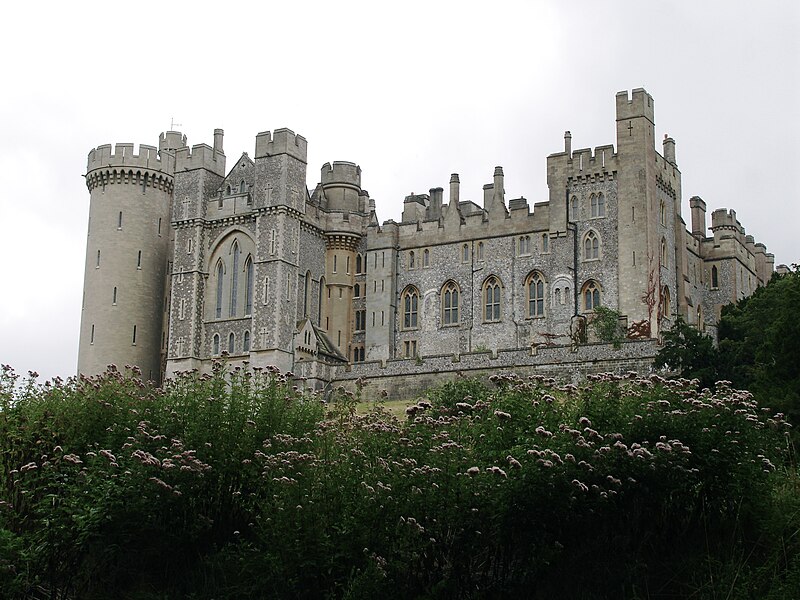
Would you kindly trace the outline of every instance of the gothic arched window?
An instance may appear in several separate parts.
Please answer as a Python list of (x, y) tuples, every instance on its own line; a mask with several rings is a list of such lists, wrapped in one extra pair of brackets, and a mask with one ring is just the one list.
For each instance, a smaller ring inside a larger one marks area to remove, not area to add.
[(238, 242), (234, 241), (232, 247), (231, 253), (233, 258), (232, 259), (231, 289), (230, 294), (229, 317), (235, 317), (237, 310), (238, 292), (239, 258), (241, 253)]
[(405, 290), (402, 297), (403, 317), (403, 329), (410, 329), (417, 328), (418, 324), (419, 291), (413, 286)]
[(528, 304), (528, 318), (543, 317), (544, 315), (545, 282), (542, 275), (538, 272), (533, 272), (528, 277), (526, 281), (526, 285)]
[(254, 287), (254, 266), (252, 257), (248, 256), (245, 265), (245, 315), (249, 315), (252, 314)]
[(496, 322), (501, 320), (501, 285), (499, 279), (494, 276), (490, 276), (484, 283), (483, 289), (484, 311), (484, 321), (489, 322)]
[(591, 215), (593, 218), (605, 216), (605, 199), (603, 194), (600, 193), (596, 196), (593, 194), (590, 199)]
[(601, 295), (599, 286), (594, 280), (589, 280), (584, 285), (582, 293), (584, 308), (585, 311), (592, 311), (601, 305)]
[(671, 313), (670, 299), (670, 295), (668, 287), (664, 286), (662, 290), (661, 299), (661, 313), (663, 317), (669, 317)]
[(220, 354), (220, 338), (219, 334), (215, 334), (213, 337), (212, 348), (212, 355), (216, 356)]
[(423, 267), (429, 267), (430, 265), (430, 251), (426, 248), (423, 253)]
[(223, 294), (224, 272), (224, 265), (221, 259), (218, 263), (216, 271), (216, 299), (215, 318), (220, 319), (222, 314)]
[(249, 352), (250, 350), (250, 334), (249, 330), (244, 332), (243, 341), (243, 351), (245, 352)]
[(453, 325), (459, 323), (459, 288), (455, 282), (449, 281), (443, 286), (441, 294), (442, 306), (442, 323), (445, 325)]
[(583, 244), (584, 252), (584, 260), (599, 259), (600, 241), (599, 236), (592, 229), (585, 235)]
[(229, 335), (228, 342), (228, 353), (232, 355), (233, 353), (234, 355), (235, 341), (235, 336), (233, 332), (232, 331)]
[(719, 287), (718, 282), (718, 270), (716, 266), (712, 266), (711, 273), (711, 287), (715, 289)]

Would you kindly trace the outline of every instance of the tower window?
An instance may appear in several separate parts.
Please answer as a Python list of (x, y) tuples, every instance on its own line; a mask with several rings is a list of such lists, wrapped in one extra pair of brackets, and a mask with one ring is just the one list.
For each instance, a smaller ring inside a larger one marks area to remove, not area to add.
[(483, 290), (484, 306), (484, 322), (497, 322), (501, 320), (501, 286), (499, 281), (496, 276), (491, 276), (485, 281)]
[(442, 303), (442, 321), (444, 325), (453, 325), (459, 323), (459, 288), (455, 282), (449, 281), (442, 289), (442, 293), (441, 297)]
[(221, 318), (223, 298), (223, 288), (224, 266), (221, 260), (217, 265), (216, 274), (216, 301), (215, 316), (217, 319)]
[(94, 344), (95, 332), (95, 326), (93, 323), (91, 326), (90, 340), (90, 344)]
[(232, 249), (232, 267), (231, 286), (229, 312), (229, 317), (235, 317), (237, 312), (238, 290), (239, 261), (240, 253), (240, 249), (237, 242), (234, 241)]
[(143, 251), (139, 250), (137, 256), (137, 269), (141, 269), (142, 259), (142, 252)]
[(601, 305), (601, 298), (599, 286), (596, 282), (590, 280), (585, 284), (583, 289), (584, 309), (586, 311), (592, 311)]
[(602, 193), (595, 196), (593, 193), (590, 199), (591, 216), (594, 218), (601, 217), (605, 217), (605, 199)]
[(122, 228), (123, 214), (121, 210), (118, 214), (118, 223), (117, 228), (120, 229)]
[(249, 352), (250, 350), (250, 334), (249, 330), (244, 332), (243, 341), (243, 351), (245, 352)]
[(254, 286), (254, 265), (251, 257), (248, 257), (245, 266), (245, 315), (249, 315), (252, 313)]
[(540, 273), (534, 272), (528, 276), (526, 285), (528, 300), (528, 317), (532, 318), (544, 316), (544, 308), (545, 286), (544, 281)]
[(409, 287), (403, 294), (402, 304), (403, 308), (403, 328), (408, 329), (418, 328), (418, 315), (419, 293), (415, 287)]
[(228, 353), (232, 355), (234, 353), (235, 345), (235, 336), (233, 332), (232, 331), (229, 335), (228, 342)]
[(718, 270), (716, 266), (712, 266), (711, 273), (711, 286), (714, 290), (715, 289), (719, 287), (718, 274)]
[(212, 346), (212, 355), (216, 356), (220, 354), (220, 338), (219, 334), (215, 334), (213, 337)]
[(136, 344), (137, 332), (137, 326), (135, 325), (133, 326), (132, 337), (132, 345), (134, 345)]
[(430, 251), (426, 248), (423, 253), (423, 267), (429, 267), (430, 265)]
[(97, 250), (96, 259), (96, 268), (99, 268), (100, 264), (100, 256), (101, 254), (99, 249)]
[(549, 234), (543, 234), (541, 240), (541, 252), (544, 253), (549, 253)]
[(597, 234), (592, 229), (584, 236), (584, 260), (599, 259), (600, 240)]
[(113, 305), (116, 305), (117, 301), (117, 288), (116, 285), (113, 289), (112, 302)]

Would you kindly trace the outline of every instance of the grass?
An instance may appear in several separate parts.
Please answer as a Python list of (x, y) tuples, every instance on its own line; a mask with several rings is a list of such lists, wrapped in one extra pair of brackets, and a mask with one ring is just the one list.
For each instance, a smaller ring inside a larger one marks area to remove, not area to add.
[[(401, 399), (382, 402), (386, 409), (399, 419), (404, 419), (406, 416), (406, 408), (414, 404), (414, 401), (405, 399)], [(364, 414), (370, 411), (374, 403), (367, 401), (362, 401), (357, 405), (356, 412), (359, 414)]]

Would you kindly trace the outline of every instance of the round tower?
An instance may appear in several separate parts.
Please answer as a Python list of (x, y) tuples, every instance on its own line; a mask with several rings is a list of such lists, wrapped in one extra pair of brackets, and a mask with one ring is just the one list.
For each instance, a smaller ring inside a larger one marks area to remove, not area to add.
[(137, 154), (133, 144), (120, 144), (99, 146), (89, 152), (86, 181), (90, 196), (89, 220), (78, 363), (78, 373), (89, 375), (103, 372), (109, 364), (140, 367), (142, 378), (160, 382), (162, 338), (166, 272), (171, 252), (171, 235), (170, 214), (173, 187), (174, 149), (186, 146), (186, 137), (177, 132), (161, 134), (159, 148), (140, 144)]

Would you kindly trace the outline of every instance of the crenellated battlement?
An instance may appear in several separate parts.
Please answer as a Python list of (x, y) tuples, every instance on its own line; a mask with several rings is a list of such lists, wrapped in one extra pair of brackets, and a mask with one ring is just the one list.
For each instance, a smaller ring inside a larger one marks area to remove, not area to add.
[(205, 169), (223, 177), (226, 175), (225, 170), (226, 158), (224, 154), (205, 144), (197, 144), (190, 148), (186, 147), (176, 150), (175, 157), (175, 170), (180, 171), (200, 169)]
[(267, 131), (259, 133), (256, 137), (255, 159), (283, 154), (287, 154), (305, 163), (307, 162), (307, 142), (305, 138), (299, 134), (295, 134), (292, 130), (285, 128), (280, 128), (273, 132)]
[(111, 144), (101, 145), (89, 151), (87, 165), (87, 173), (97, 169), (105, 168), (122, 167), (126, 169), (148, 169), (169, 174), (173, 173), (171, 161), (162, 159), (157, 148), (150, 145), (142, 144), (138, 145), (138, 153), (134, 143), (118, 143), (112, 148)]
[(168, 151), (173, 152), (178, 149), (187, 147), (187, 136), (177, 131), (169, 131), (165, 132), (162, 132), (159, 137), (159, 151)]
[(361, 189), (361, 168), (356, 163), (345, 161), (334, 161), (333, 165), (326, 163), (321, 167), (321, 181), (324, 186), (331, 185), (349, 185)]
[(629, 96), (628, 90), (621, 91), (616, 94), (616, 117), (617, 121), (631, 119), (639, 117), (644, 117), (654, 124), (654, 102), (652, 96), (642, 88), (634, 88)]
[(583, 177), (604, 176), (608, 173), (619, 169), (618, 156), (612, 143), (611, 144), (597, 146), (593, 150), (589, 148), (578, 149), (570, 152), (564, 152), (552, 154), (547, 157), (548, 173), (555, 169), (563, 174), (567, 178), (577, 179)]
[(713, 211), (711, 217), (711, 230), (715, 232), (719, 230), (731, 230), (743, 234), (744, 230), (736, 217), (736, 212), (732, 209), (721, 208)]

